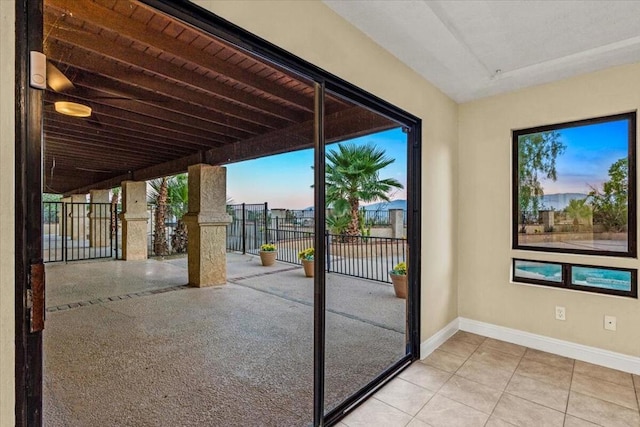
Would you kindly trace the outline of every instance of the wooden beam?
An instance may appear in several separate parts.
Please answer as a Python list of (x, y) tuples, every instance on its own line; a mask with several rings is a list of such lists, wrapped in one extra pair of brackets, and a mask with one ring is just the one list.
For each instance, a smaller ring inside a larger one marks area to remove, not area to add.
[(70, 194), (74, 193), (77, 194), (87, 193), (92, 189), (109, 189), (120, 185), (120, 182), (126, 180), (145, 181), (161, 177), (173, 175), (187, 171), (188, 166), (203, 162), (203, 153), (199, 152), (188, 156), (152, 166), (144, 168), (125, 174), (86, 186), (66, 191)]
[[(151, 30), (142, 23), (94, 3), (74, 0), (47, 0), (47, 6), (72, 15), (76, 19), (83, 20), (104, 29), (115, 32), (119, 35), (147, 46), (156, 47), (166, 53), (180, 58), (209, 70), (214, 73), (248, 86), (293, 105), (308, 112), (313, 112), (313, 97), (309, 97), (288, 89), (274, 82), (256, 75), (256, 74), (209, 54), (198, 48), (163, 33)], [(285, 74), (282, 70), (274, 68), (274, 71)], [(301, 81), (302, 79), (289, 76), (295, 80)], [(248, 54), (238, 53), (252, 59)]]
[[(271, 101), (254, 95), (193, 71), (130, 47), (128, 48), (105, 40), (102, 36), (91, 33), (78, 37), (77, 32), (64, 26), (45, 25), (51, 41), (45, 45), (45, 53), (53, 60), (66, 62), (92, 68), (103, 74), (125, 79), (133, 84), (173, 96), (165, 87), (159, 76), (216, 97), (220, 109), (238, 118), (252, 121), (260, 124), (263, 120), (246, 115), (258, 111), (272, 120), (268, 123), (274, 123), (273, 119), (299, 123), (308, 115)], [(51, 39), (59, 40), (74, 47), (74, 49), (67, 49), (52, 43)], [(131, 67), (153, 73), (154, 76), (138, 73), (129, 72)], [(119, 65), (111, 61), (116, 61)]]
[(55, 124), (62, 127), (69, 125), (74, 125), (90, 133), (103, 130), (107, 130), (122, 135), (131, 135), (155, 141), (155, 145), (156, 149), (172, 148), (176, 145), (187, 149), (196, 150), (211, 148), (213, 144), (209, 141), (203, 141), (199, 138), (189, 137), (186, 135), (167, 129), (158, 129), (138, 123), (118, 120), (100, 113), (99, 120), (100, 126), (86, 120), (80, 120), (77, 118), (67, 116), (51, 111), (45, 113), (45, 124)]
[[(94, 111), (100, 120), (107, 116), (128, 126), (134, 126), (142, 125), (157, 129), (153, 132), (168, 130), (183, 134), (187, 139), (191, 139), (196, 143), (210, 147), (223, 143), (234, 141), (230, 138), (227, 138), (211, 133), (207, 129), (194, 128), (160, 118), (152, 117), (132, 111), (125, 112), (117, 107), (113, 107), (103, 103), (100, 107), (99, 111)], [(58, 95), (51, 95), (48, 91), (46, 100), (50, 102), (54, 101)], [(68, 97), (70, 98), (86, 102), (91, 102), (79, 97)]]
[[(313, 121), (312, 120), (288, 128), (221, 147), (206, 151), (207, 162), (211, 164), (223, 164), (308, 148), (313, 147)], [(397, 127), (398, 124), (382, 116), (360, 107), (352, 107), (352, 108), (328, 115), (325, 119), (325, 138), (327, 143), (337, 142)]]
[[(205, 163), (216, 165), (226, 164), (276, 154), (313, 147), (313, 120), (282, 130), (278, 130), (265, 135), (238, 142), (230, 145), (197, 153), (157, 165), (137, 170), (126, 176), (138, 181), (151, 179), (185, 172), (190, 164)], [(382, 116), (361, 107), (355, 107), (326, 116), (325, 132), (327, 143), (333, 143), (397, 127), (398, 124)], [(92, 189), (107, 188), (112, 182), (108, 180), (103, 183), (96, 183), (73, 191), (82, 192)]]

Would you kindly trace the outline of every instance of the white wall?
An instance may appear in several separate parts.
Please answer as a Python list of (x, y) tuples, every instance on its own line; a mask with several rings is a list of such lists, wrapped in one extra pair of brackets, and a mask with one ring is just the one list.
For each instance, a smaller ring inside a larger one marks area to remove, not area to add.
[[(640, 301), (632, 299), (510, 283), (511, 257), (517, 257), (638, 268), (638, 259), (580, 256), (565, 254), (548, 254), (511, 250), (511, 130), (633, 111), (640, 107), (640, 63), (611, 69), (461, 105), (459, 109), (459, 121), (458, 265), (459, 315), (464, 317), (634, 356), (640, 356)], [(603, 327), (604, 314), (617, 316), (617, 332), (605, 331)], [(566, 307), (566, 322), (555, 321), (555, 305)]]
[(0, 426), (9, 426), (14, 424), (14, 315), (14, 176), (14, 85), (15, 55), (14, 50), (15, 40), (14, 35), (15, 7), (13, 1), (0, 1)]

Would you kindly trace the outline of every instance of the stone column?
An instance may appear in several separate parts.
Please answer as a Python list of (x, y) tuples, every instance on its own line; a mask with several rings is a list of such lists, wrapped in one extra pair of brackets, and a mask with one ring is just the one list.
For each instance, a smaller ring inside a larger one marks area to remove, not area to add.
[(140, 260), (147, 259), (147, 225), (148, 219), (146, 197), (146, 182), (128, 181), (122, 182), (122, 196), (123, 210), (119, 217), (122, 222), (122, 255), (124, 260)]
[(59, 235), (65, 238), (71, 236), (71, 232), (70, 227), (71, 223), (71, 219), (68, 213), (70, 213), (70, 209), (71, 197), (65, 197), (60, 200), (61, 204), (60, 212), (58, 213), (59, 231)]
[(401, 209), (389, 209), (389, 216), (392, 233), (391, 234), (391, 238), (404, 238), (404, 211)]
[(540, 212), (542, 219), (544, 230), (545, 231), (547, 231), (552, 230), (555, 224), (554, 219), (554, 211), (548, 210), (541, 210)]
[(190, 286), (201, 287), (226, 284), (226, 239), (227, 225), (231, 222), (231, 218), (226, 211), (226, 168), (218, 166), (212, 166), (204, 164), (198, 164), (188, 167), (189, 202), (188, 200), (189, 211), (183, 218), (188, 228), (188, 273)]
[(87, 237), (88, 226), (87, 215), (87, 209), (86, 202), (87, 204), (86, 194), (73, 194), (71, 197), (71, 203), (68, 207), (67, 211), (70, 218), (69, 230), (68, 235), (74, 240), (85, 240)]
[(109, 190), (90, 190), (90, 211), (88, 215), (90, 219), (90, 224), (89, 237), (91, 247), (105, 247), (110, 245), (110, 209)]

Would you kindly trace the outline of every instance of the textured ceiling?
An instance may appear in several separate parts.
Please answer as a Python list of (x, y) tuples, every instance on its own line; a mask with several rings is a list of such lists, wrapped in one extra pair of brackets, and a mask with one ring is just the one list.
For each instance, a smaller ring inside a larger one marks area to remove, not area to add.
[(464, 102), (610, 67), (640, 61), (640, 1), (476, 1), (376, 0), (323, 0), (329, 7), (458, 102)]

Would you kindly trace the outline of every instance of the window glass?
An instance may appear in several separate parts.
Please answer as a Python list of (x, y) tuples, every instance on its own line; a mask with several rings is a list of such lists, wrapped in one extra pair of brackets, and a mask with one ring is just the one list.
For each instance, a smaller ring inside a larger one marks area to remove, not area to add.
[(519, 259), (513, 259), (512, 280), (518, 282), (590, 292), (637, 298), (637, 270), (620, 268), (614, 268), (595, 266), (577, 265), (569, 263), (558, 263)]
[(527, 279), (540, 280), (561, 283), (563, 282), (562, 265), (549, 263), (520, 260), (516, 260), (514, 264), (514, 275), (516, 278)]
[(632, 287), (632, 275), (631, 271), (607, 269), (608, 268), (598, 268), (573, 266), (571, 269), (571, 284), (580, 286), (593, 287), (622, 291), (631, 291)]
[(634, 256), (636, 251), (635, 236), (635, 217), (632, 213), (635, 209), (635, 113), (521, 130), (513, 132), (514, 153), (514, 190), (513, 223), (514, 247), (542, 251), (585, 253), (620, 256)]

